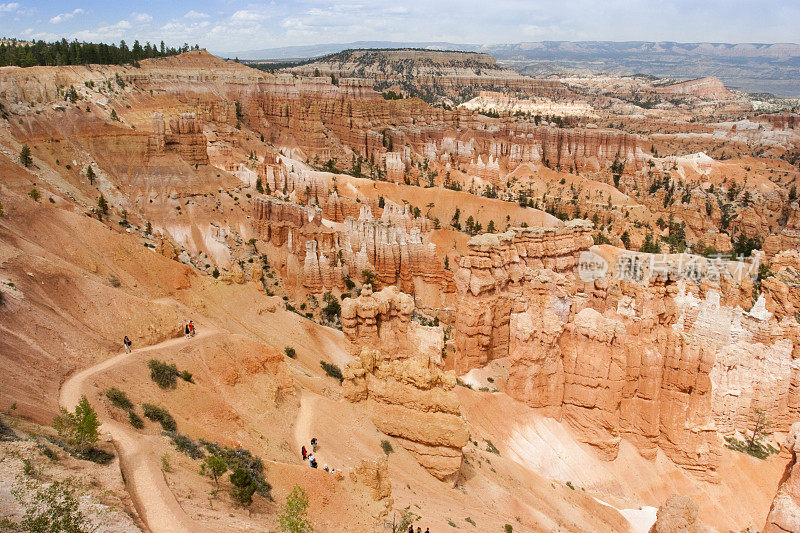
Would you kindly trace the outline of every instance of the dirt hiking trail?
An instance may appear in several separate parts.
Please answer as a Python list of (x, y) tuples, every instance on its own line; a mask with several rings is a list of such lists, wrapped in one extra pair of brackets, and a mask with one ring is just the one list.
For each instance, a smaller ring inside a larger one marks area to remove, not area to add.
[[(153, 451), (154, 437), (140, 434), (113, 420), (102, 420), (100, 430), (110, 435), (119, 456), (120, 466), (128, 492), (139, 515), (152, 533), (165, 533), (204, 532), (211, 531), (194, 522), (185, 512), (169, 488), (157, 458), (157, 454)], [(70, 376), (63, 384), (60, 390), (59, 399), (60, 406), (72, 411), (80, 399), (87, 381), (99, 373), (113, 368), (142, 353), (184, 344), (188, 342), (183, 336), (136, 350), (129, 354), (124, 352)], [(218, 331), (204, 328), (195, 338), (205, 337)]]

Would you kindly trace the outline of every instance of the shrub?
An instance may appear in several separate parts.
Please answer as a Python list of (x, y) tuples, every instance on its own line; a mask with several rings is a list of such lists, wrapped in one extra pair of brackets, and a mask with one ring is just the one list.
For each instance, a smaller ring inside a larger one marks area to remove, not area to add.
[(288, 357), (293, 359), (296, 358), (296, 352), (294, 348), (292, 347), (286, 346), (284, 349), (285, 353)]
[(96, 412), (93, 409), (84, 394), (79, 401), (73, 413), (71, 413), (62, 407), (60, 416), (54, 418), (53, 425), (61, 438), (65, 440), (68, 446), (78, 453), (83, 453), (89, 450), (94, 443), (98, 440), (98, 431), (99, 423)]
[(162, 471), (168, 473), (172, 471), (168, 453), (164, 453), (161, 457)]
[(381, 447), (386, 455), (393, 453), (393, 448), (391, 444), (388, 440), (384, 439), (382, 439), (380, 445), (381, 443)]
[(121, 409), (125, 410), (129, 410), (133, 408), (133, 404), (127, 396), (125, 392), (115, 387), (110, 387), (105, 393), (106, 396), (112, 404), (114, 406)]
[(230, 491), (231, 496), (236, 504), (242, 506), (249, 506), (252, 502), (252, 497), (255, 492), (257, 487), (250, 475), (247, 471), (240, 467), (235, 469), (230, 476), (230, 480), (233, 486)]
[(499, 456), (500, 454), (499, 450), (495, 447), (491, 441), (487, 439), (485, 439), (485, 441), (487, 445), (487, 451), (491, 453), (493, 453)]
[(338, 379), (340, 383), (343, 381), (343, 376), (341, 370), (337, 365), (320, 360), (320, 364), (322, 368), (328, 376)]
[(176, 380), (179, 375), (177, 368), (174, 364), (168, 364), (164, 362), (152, 359), (147, 363), (151, 373), (151, 379), (163, 389), (174, 388), (176, 387)]
[(144, 429), (144, 423), (141, 417), (140, 417), (132, 410), (128, 412), (129, 418), (129, 424), (136, 429)]
[(112, 275), (110, 276), (109, 277), (109, 282), (112, 286), (113, 287), (118, 288), (122, 285), (120, 281), (116, 276)]
[(206, 457), (201, 469), (202, 475), (207, 475), (213, 479), (218, 489), (219, 487), (218, 478), (226, 472), (228, 468), (224, 460), (219, 455), (210, 455)]
[(471, 524), (472, 526), (476, 526), (476, 524), (473, 519), (470, 518), (472, 517), (468, 517), (464, 519), (466, 522)]
[(212, 276), (216, 279), (219, 277), (220, 273), (217, 267), (215, 267), (212, 272)]
[(161, 407), (151, 404), (143, 404), (143, 408), (144, 416), (154, 422), (158, 422), (164, 431), (173, 432), (177, 430), (177, 425), (175, 420), (167, 410)]
[(510, 524), (505, 524), (504, 527), (504, 533), (513, 533), (513, 526)]
[(278, 521), (281, 532), (300, 533), (309, 533), (313, 531), (311, 523), (307, 517), (307, 512), (309, 505), (308, 497), (304, 490), (296, 484), (287, 497), (285, 503), (278, 512)]
[(184, 370), (180, 372), (180, 378), (185, 381), (191, 383), (193, 383), (193, 374), (186, 370)]
[(38, 189), (34, 187), (29, 193), (29, 197), (35, 201), (37, 202), (41, 199), (41, 194), (38, 190)]
[(204, 457), (204, 454), (199, 445), (191, 439), (191, 438), (173, 431), (165, 431), (164, 434), (170, 437), (177, 449), (188, 456), (193, 459), (200, 459)]
[(230, 470), (235, 471), (238, 467), (249, 473), (251, 480), (256, 484), (256, 493), (272, 501), (271, 490), (271, 485), (265, 480), (263, 464), (259, 457), (254, 457), (250, 451), (242, 448), (235, 449), (209, 442), (201, 439), (201, 443), (210, 454), (219, 456), (224, 460)]
[(48, 485), (32, 480), (22, 480), (18, 478), (19, 483), (12, 491), (13, 496), (22, 506), (25, 511), (23, 518), (19, 525), (21, 531), (42, 532), (60, 531), (72, 533), (82, 533), (92, 531), (96, 529), (79, 509), (79, 498), (69, 481), (54, 481)]

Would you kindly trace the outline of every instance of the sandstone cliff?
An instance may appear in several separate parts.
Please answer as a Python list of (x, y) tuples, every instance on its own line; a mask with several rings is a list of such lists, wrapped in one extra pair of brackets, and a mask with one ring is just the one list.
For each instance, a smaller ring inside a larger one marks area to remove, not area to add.
[(414, 308), (413, 299), (392, 287), (373, 294), (367, 285), (357, 299), (345, 299), (342, 305), (342, 326), (355, 360), (344, 369), (344, 396), (352, 402), (363, 402), (375, 425), (383, 432), (393, 436), (435, 477), (452, 482), (458, 478), (462, 461), (462, 447), (467, 444), (468, 434), (454, 390), (456, 379), (454, 373), (442, 371), (443, 334), (441, 328), (421, 326), (409, 318)]

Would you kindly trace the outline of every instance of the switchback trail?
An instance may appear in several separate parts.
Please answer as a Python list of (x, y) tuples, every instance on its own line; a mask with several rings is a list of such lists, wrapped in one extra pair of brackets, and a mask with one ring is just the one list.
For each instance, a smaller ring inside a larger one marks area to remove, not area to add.
[[(169, 488), (154, 449), (156, 437), (140, 434), (124, 425), (110, 419), (102, 420), (101, 430), (110, 435), (117, 451), (126, 486), (138, 514), (152, 533), (192, 532), (203, 532), (210, 531), (191, 519), (185, 512)], [(100, 373), (113, 368), (142, 353), (184, 344), (188, 341), (181, 337), (133, 351), (129, 354), (124, 352), (81, 371), (69, 377), (62, 385), (59, 395), (60, 406), (72, 411), (82, 395), (88, 380)], [(217, 331), (204, 328), (202, 332), (197, 334), (195, 339), (215, 333)]]

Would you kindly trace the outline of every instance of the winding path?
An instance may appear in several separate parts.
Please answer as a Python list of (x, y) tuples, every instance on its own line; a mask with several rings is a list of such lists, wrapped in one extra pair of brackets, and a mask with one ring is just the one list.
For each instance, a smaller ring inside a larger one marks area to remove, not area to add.
[[(138, 514), (152, 533), (163, 533), (205, 532), (209, 530), (192, 520), (185, 512), (169, 488), (153, 447), (158, 438), (140, 434), (124, 425), (112, 420), (102, 420), (101, 430), (110, 435), (119, 456), (120, 468), (124, 477), (125, 484)], [(184, 344), (188, 341), (180, 337), (134, 351), (130, 354), (122, 353), (70, 376), (62, 385), (59, 395), (59, 402), (62, 408), (73, 410), (82, 395), (88, 380), (100, 373), (113, 368), (142, 353)], [(194, 338), (204, 337), (216, 332), (205, 329)]]

